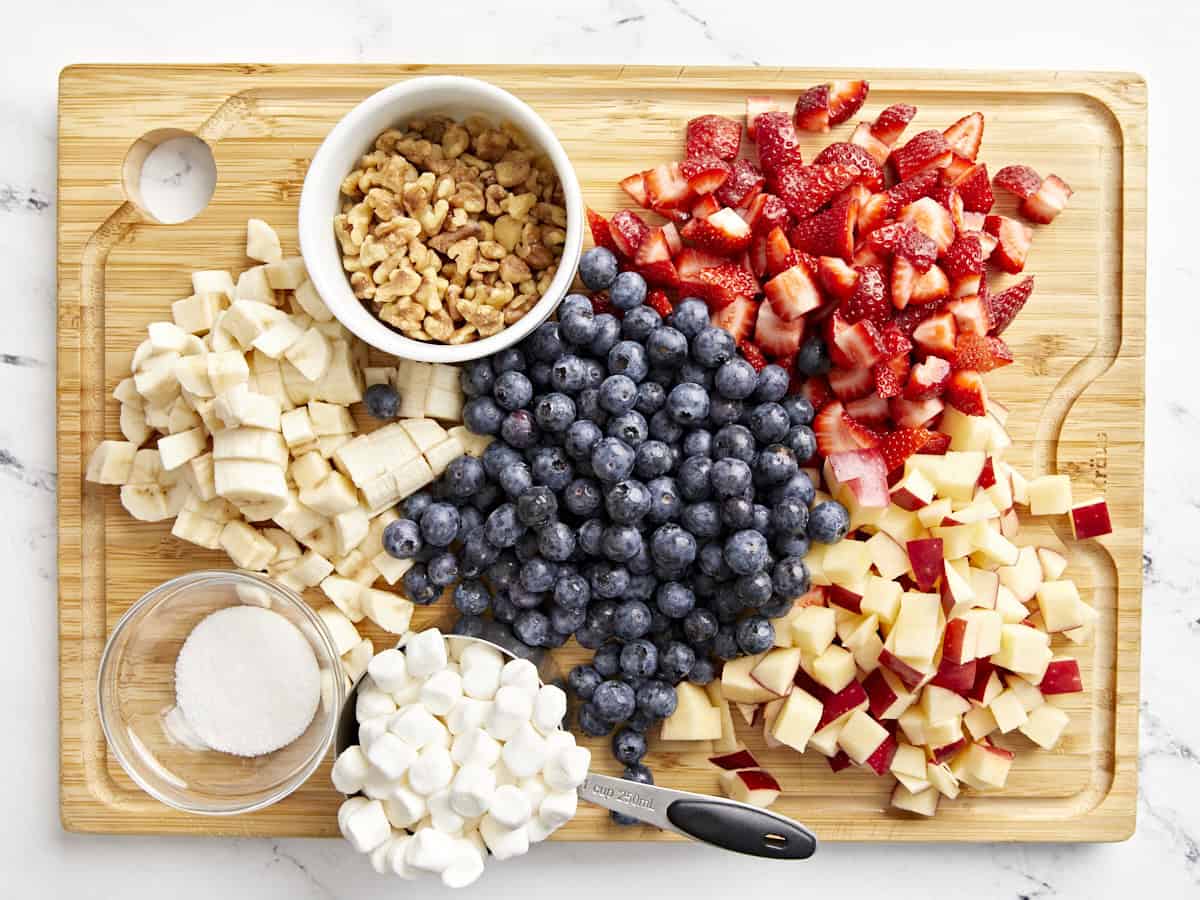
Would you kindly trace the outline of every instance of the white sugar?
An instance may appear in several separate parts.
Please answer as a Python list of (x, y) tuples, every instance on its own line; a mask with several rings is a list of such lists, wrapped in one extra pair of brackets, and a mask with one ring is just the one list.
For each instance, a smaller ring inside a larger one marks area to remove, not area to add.
[(194, 733), (209, 747), (227, 753), (249, 757), (268, 754), (296, 740), (309, 727), (320, 701), (320, 674), (315, 654), (299, 629), (277, 612), (253, 606), (233, 606), (210, 614), (195, 627), (185, 641), (175, 665), (177, 704)]

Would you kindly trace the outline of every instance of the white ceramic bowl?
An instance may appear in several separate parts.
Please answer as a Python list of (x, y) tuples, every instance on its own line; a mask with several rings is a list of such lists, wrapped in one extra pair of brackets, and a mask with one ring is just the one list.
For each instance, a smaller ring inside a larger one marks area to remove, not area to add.
[[(306, 174), (299, 207), (299, 235), (301, 250), (310, 279), (335, 317), (358, 337), (373, 347), (399, 357), (438, 363), (458, 363), (490, 355), (519, 342), (548, 318), (570, 288), (581, 252), (583, 236), (583, 207), (579, 182), (562, 146), (548, 125), (524, 102), (498, 87), (476, 79), (455, 76), (417, 77), (391, 86), (365, 99), (337, 123), (318, 149)], [(340, 207), (340, 184), (383, 130), (405, 124), (410, 118), (437, 113), (461, 119), (470, 114), (483, 114), (496, 122), (509, 121), (518, 127), (535, 146), (550, 158), (563, 187), (568, 222), (561, 261), (549, 289), (522, 319), (491, 337), (458, 346), (412, 340), (384, 325), (354, 296), (345, 273), (332, 222)]]

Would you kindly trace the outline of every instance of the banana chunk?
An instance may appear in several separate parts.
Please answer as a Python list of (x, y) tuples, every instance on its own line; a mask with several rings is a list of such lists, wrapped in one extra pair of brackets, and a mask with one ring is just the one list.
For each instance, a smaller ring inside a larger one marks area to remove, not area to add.
[(208, 293), (197, 293), (190, 296), (173, 302), (171, 306), (173, 322), (180, 328), (193, 335), (203, 335), (210, 331), (222, 309), (225, 301), (225, 294), (210, 292)]
[(273, 228), (263, 220), (256, 218), (250, 218), (247, 223), (247, 234), (246, 255), (252, 259), (266, 263), (278, 263), (282, 258), (282, 252), (279, 237)]
[(158, 449), (164, 470), (171, 471), (203, 453), (207, 447), (207, 437), (203, 428), (198, 427), (160, 438), (158, 442)]
[(275, 546), (259, 534), (257, 530), (244, 522), (237, 520), (226, 523), (220, 534), (220, 545), (238, 567), (252, 571), (265, 571), (275, 554)]
[(214, 474), (217, 495), (238, 505), (249, 504), (260, 504), (272, 506), (275, 511), (262, 518), (274, 518), (286, 509), (290, 495), (282, 467), (271, 463), (240, 459), (226, 460), (215, 461)]
[(214, 404), (214, 411), (228, 429), (243, 426), (278, 432), (280, 428), (281, 412), (279, 401), (273, 397), (253, 391), (246, 382), (234, 386), (217, 397)]
[(295, 289), (294, 296), (297, 305), (308, 315), (317, 322), (327, 322), (333, 320), (333, 315), (310, 280), (305, 280), (299, 287)]
[(275, 294), (269, 283), (265, 265), (251, 268), (241, 273), (236, 283), (235, 294), (238, 299), (251, 301), (270, 306), (274, 306), (276, 302)]
[(294, 291), (300, 287), (307, 279), (307, 274), (302, 257), (286, 257), (276, 262), (269, 263), (266, 267), (266, 273), (268, 281), (272, 289)]
[(332, 354), (329, 340), (321, 331), (311, 326), (296, 342), (289, 347), (284, 356), (309, 382), (317, 382), (325, 375), (330, 365)]
[(88, 462), (85, 479), (91, 482), (110, 485), (122, 485), (128, 482), (137, 452), (137, 445), (129, 441), (105, 440), (96, 448)]
[(195, 294), (214, 293), (223, 295), (227, 300), (231, 300), (235, 295), (235, 285), (231, 272), (219, 270), (193, 271), (191, 277), (193, 291)]
[(213, 434), (214, 447), (213, 451), (215, 460), (248, 460), (272, 463), (281, 469), (286, 466), (289, 460), (288, 448), (280, 432), (244, 426), (219, 430)]

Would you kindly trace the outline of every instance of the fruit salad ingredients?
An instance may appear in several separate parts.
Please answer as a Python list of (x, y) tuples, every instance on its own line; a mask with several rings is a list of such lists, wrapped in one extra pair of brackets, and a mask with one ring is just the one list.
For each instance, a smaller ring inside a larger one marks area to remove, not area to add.
[(202, 619), (186, 637), (175, 664), (176, 707), (192, 733), (207, 747), (225, 753), (248, 757), (263, 756), (288, 745), (306, 731), (317, 709), (321, 695), (320, 671), (313, 650), (299, 629), (276, 611), (243, 604), (219, 610)]
[(415, 340), (458, 345), (493, 335), (522, 318), (549, 288), (561, 256), (568, 221), (560, 182), (548, 157), (538, 152), (511, 123), (496, 124), (479, 115), (468, 116), (461, 122), (442, 115), (432, 115), (383, 132), (342, 184), (343, 207), (333, 223), (353, 293), (384, 323)]

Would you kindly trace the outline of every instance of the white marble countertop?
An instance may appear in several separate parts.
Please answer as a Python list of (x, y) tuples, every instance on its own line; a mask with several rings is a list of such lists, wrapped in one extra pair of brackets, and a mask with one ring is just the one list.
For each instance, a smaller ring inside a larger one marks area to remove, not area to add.
[[(0, 314), (0, 393), (9, 398), (0, 417), (0, 547), (15, 573), (5, 604), (10, 618), (0, 637), (0, 681), (9, 686), (0, 705), (10, 733), (0, 750), (7, 787), (0, 848), (8, 896), (239, 897), (380, 897), (408, 889), (379, 878), (336, 841), (153, 839), (78, 836), (62, 832), (57, 815), (57, 693), (54, 405), (56, 74), (65, 64), (108, 61), (553, 62), (1110, 69), (1137, 70), (1149, 78), (1151, 103), (1148, 420), (1141, 780), (1138, 830), (1130, 842), (1115, 845), (827, 846), (805, 866), (759, 865), (695, 846), (546, 845), (521, 864), (496, 866), (475, 895), (560, 891), (568, 882), (580, 900), (623, 895), (630, 885), (649, 897), (723, 896), (750, 888), (765, 897), (791, 889), (912, 897), (958, 891), (976, 898), (1195, 897), (1200, 886), (1200, 724), (1194, 708), (1200, 642), (1200, 464), (1200, 408), (1193, 375), (1177, 361), (1200, 332), (1200, 279), (1193, 242), (1200, 183), (1194, 161), (1200, 126), (1194, 107), (1194, 54), (1200, 34), (1200, 10), (1179, 3), (1033, 2), (937, 7), (865, 0), (852, 4), (622, 0), (592, 2), (513, 0), (494, 4), (397, 2), (249, 4), (218, 0), (187, 7), (142, 0), (5, 5), (5, 49), (0, 65), (0, 268), (7, 286)], [(849, 9), (864, 29), (854, 36), (836, 14)], [(434, 896), (441, 887), (422, 884), (420, 896)]]

